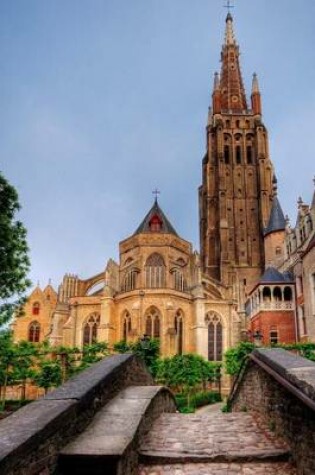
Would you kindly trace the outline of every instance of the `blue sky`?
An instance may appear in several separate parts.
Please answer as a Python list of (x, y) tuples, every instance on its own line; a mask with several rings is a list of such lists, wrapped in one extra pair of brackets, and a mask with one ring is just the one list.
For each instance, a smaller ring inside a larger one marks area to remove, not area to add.
[[(160, 203), (179, 234), (199, 248), (197, 191), (201, 178), (201, 162), (205, 149), (205, 128), (214, 72), (220, 69), (219, 57), (224, 33), (226, 11), (220, 0), (3, 0), (0, 4), (0, 168), (18, 190), (23, 208), (21, 217), (27, 228), (32, 260), (31, 279), (45, 285), (50, 277), (56, 288), (65, 272), (74, 272), (84, 279), (101, 271), (109, 257), (118, 258), (118, 242), (133, 233), (152, 204), (152, 191), (156, 186), (161, 190)], [(309, 203), (313, 192), (315, 136), (315, 57), (314, 0), (276, 0), (237, 0), (233, 12), (237, 39), (240, 45), (243, 76), (249, 96), (252, 72), (257, 71), (263, 96), (264, 121), (269, 131), (271, 155), (278, 176), (280, 197), (284, 211), (295, 221), (297, 196)]]

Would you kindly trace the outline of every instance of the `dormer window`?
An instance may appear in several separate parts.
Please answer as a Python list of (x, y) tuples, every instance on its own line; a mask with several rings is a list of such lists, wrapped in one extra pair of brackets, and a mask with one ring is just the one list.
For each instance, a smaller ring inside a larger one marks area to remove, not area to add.
[(156, 214), (157, 215), (153, 215), (149, 222), (150, 231), (153, 232), (161, 232), (162, 226), (162, 221), (158, 215)]

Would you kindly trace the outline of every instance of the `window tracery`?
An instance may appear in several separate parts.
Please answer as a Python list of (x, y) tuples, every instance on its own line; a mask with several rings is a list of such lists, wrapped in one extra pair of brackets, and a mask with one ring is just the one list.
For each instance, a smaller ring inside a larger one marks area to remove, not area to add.
[(83, 345), (90, 345), (97, 342), (97, 335), (100, 324), (100, 315), (98, 314), (93, 314), (88, 317), (88, 319), (83, 328)]
[(208, 361), (222, 361), (223, 351), (223, 328), (220, 316), (213, 312), (207, 314), (205, 320), (208, 327)]

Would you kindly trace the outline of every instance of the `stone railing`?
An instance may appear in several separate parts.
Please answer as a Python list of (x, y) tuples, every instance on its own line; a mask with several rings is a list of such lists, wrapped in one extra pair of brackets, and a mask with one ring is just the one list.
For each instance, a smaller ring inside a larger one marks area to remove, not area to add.
[(228, 406), (234, 411), (248, 411), (255, 412), (265, 420), (271, 430), (286, 439), (290, 446), (300, 475), (315, 475), (315, 363), (282, 349), (257, 349), (250, 356), (234, 385), (228, 401)]
[(143, 363), (131, 354), (111, 356), (92, 366), (67, 382), (62, 386), (51, 392), (45, 397), (27, 405), (0, 422), (0, 475), (47, 475), (55, 473), (59, 451), (79, 434), (84, 431), (93, 418), (96, 412), (111, 400), (122, 390), (131, 386), (147, 386), (153, 384), (152, 378), (145, 368)]
[(272, 301), (262, 302), (254, 306), (251, 310), (250, 316), (253, 316), (257, 314), (262, 311), (277, 311), (281, 310), (288, 311), (293, 311), (295, 307), (295, 303), (292, 301), (276, 301), (270, 300)]

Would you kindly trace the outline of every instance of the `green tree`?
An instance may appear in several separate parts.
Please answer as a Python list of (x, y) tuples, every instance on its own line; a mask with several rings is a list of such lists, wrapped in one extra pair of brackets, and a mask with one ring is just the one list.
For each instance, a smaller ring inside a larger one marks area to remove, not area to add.
[(15, 352), (11, 333), (8, 331), (3, 331), (0, 335), (0, 412), (4, 409), (5, 405), (6, 395), (6, 390), (11, 378), (12, 369), (14, 365), (15, 361)]
[(253, 351), (255, 347), (254, 343), (248, 342), (241, 342), (240, 344), (227, 350), (224, 356), (226, 373), (233, 376), (237, 375), (240, 370), (243, 363), (248, 354), (249, 354)]
[(16, 344), (13, 344), (14, 352), (14, 356), (12, 362), (12, 371), (10, 375), (10, 384), (13, 385), (21, 384), (22, 388), (21, 393), (21, 401), (25, 401), (26, 389), (26, 385), (28, 380), (33, 378), (36, 374), (35, 367), (36, 362), (38, 358), (38, 347), (32, 343), (26, 341), (22, 341)]
[(25, 300), (23, 295), (31, 284), (27, 277), (30, 265), (28, 254), (28, 248), (26, 240), (26, 230), (22, 223), (16, 219), (16, 213), (20, 210), (20, 205), (18, 199), (18, 195), (14, 187), (6, 180), (0, 171), (0, 326), (9, 321), (15, 311), (20, 309)]
[(34, 381), (37, 385), (45, 390), (45, 395), (49, 388), (59, 386), (62, 382), (62, 369), (60, 360), (54, 360), (43, 360), (39, 363), (37, 372), (34, 377)]
[(78, 370), (82, 370), (86, 368), (99, 361), (105, 357), (109, 355), (108, 346), (107, 342), (97, 342), (89, 345), (85, 345), (83, 348), (82, 357), (81, 363)]

